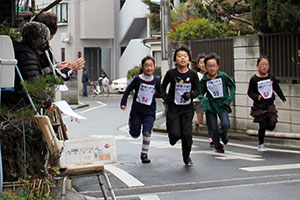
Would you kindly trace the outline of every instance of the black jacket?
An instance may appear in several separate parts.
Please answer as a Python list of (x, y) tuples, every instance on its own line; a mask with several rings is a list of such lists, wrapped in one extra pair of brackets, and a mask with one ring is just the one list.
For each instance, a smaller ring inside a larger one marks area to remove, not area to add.
[[(17, 65), (20, 71), (23, 78), (23, 79), (28, 81), (33, 82), (37, 80), (38, 75), (42, 75), (41, 67), (38, 58), (38, 54), (31, 48), (25, 43), (21, 42), (14, 41), (13, 44), (14, 45), (15, 57), (17, 61)], [(28, 100), (25, 92), (22, 85), (18, 74), (16, 70), (15, 73), (15, 83), (14, 92), (10, 92), (10, 91), (3, 92), (2, 99), (2, 104), (7, 106), (11, 105), (15, 105), (22, 99), (24, 99), (26, 103)]]

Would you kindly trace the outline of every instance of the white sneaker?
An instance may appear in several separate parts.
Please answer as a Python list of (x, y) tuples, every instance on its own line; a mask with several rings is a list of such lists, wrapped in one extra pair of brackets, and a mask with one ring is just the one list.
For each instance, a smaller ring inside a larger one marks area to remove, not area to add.
[(262, 145), (258, 145), (257, 150), (259, 152), (266, 152), (267, 150), (264, 145), (265, 144), (260, 144)]

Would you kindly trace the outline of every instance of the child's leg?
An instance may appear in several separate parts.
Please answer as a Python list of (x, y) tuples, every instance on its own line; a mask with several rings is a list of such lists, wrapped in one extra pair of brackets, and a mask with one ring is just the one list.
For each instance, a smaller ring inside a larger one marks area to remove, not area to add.
[(259, 140), (259, 145), (262, 144), (264, 144), (265, 130), (266, 132), (268, 122), (269, 121), (265, 120), (261, 122), (259, 122), (258, 138)]
[(266, 129), (272, 131), (275, 129), (277, 122), (276, 122), (269, 120), (267, 125)]
[(175, 145), (178, 140), (181, 139), (181, 128), (180, 115), (176, 112), (171, 112), (170, 109), (167, 113), (166, 119), (166, 123), (169, 140), (170, 145)]
[(197, 121), (199, 125), (203, 123), (203, 113), (196, 113), (197, 119)]
[(150, 139), (153, 126), (155, 119), (155, 117), (151, 115), (147, 115), (146, 117), (145, 115), (142, 121), (143, 125), (143, 135), (142, 152), (140, 153), (144, 154), (148, 154), (148, 152), (150, 144)]
[(185, 163), (186, 165), (190, 156), (191, 149), (193, 141), (192, 138), (192, 124), (194, 115), (193, 111), (181, 115), (180, 120), (181, 128), (181, 132), (182, 150), (182, 155)]
[(221, 122), (221, 126), (218, 132), (219, 132), (220, 136), (221, 137), (224, 144), (227, 144), (228, 142), (227, 135), (228, 131), (230, 128), (230, 124), (229, 113), (226, 111), (224, 111), (218, 114), (218, 115), (220, 119)]
[(131, 116), (130, 114), (129, 123), (129, 132), (132, 137), (135, 138), (139, 137), (141, 128), (141, 125), (142, 121), (141, 116), (140, 116), (136, 114), (132, 114)]
[(223, 145), (220, 142), (220, 137), (218, 132), (217, 115), (215, 113), (208, 111), (206, 113), (206, 120), (209, 133), (211, 135), (214, 142), (214, 146), (216, 150), (221, 150), (223, 149)]

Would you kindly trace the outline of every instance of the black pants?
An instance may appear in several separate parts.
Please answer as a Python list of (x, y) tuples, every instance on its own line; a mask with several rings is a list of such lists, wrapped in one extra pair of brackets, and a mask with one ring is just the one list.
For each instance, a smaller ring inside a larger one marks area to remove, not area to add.
[(263, 120), (264, 121), (259, 122), (259, 129), (258, 134), (259, 140), (259, 144), (264, 144), (264, 139), (266, 130), (274, 131), (272, 130), (274, 130), (276, 126), (276, 122), (273, 121), (267, 118)]
[(169, 141), (171, 145), (175, 145), (177, 141), (181, 139), (182, 145), (182, 155), (184, 160), (186, 160), (190, 155), (192, 144), (193, 143), (192, 138), (192, 121), (194, 116), (194, 112), (193, 109), (183, 109), (179, 111), (178, 109), (175, 110), (169, 109), (167, 113), (167, 120), (166, 122)]

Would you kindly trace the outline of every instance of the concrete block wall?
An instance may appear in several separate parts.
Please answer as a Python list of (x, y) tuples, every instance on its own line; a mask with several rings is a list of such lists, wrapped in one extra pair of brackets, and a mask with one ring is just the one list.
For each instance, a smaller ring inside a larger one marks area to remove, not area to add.
[[(236, 88), (235, 104), (232, 108), (236, 111), (231, 114), (231, 116), (234, 120), (231, 121), (233, 128), (244, 131), (251, 129), (258, 130), (258, 124), (253, 123), (253, 119), (250, 115), (250, 110), (253, 103), (251, 99), (247, 96), (248, 84), (250, 79), (257, 71), (256, 65), (256, 61), (259, 56), (259, 40), (258, 36), (244, 36), (242, 37), (237, 37), (233, 39), (234, 53), (234, 77), (236, 84)], [(287, 100), (284, 104), (276, 94), (275, 104), (278, 111), (278, 123), (274, 132), (289, 133), (300, 133), (300, 84), (280, 84), (280, 86), (287, 99)]]
[(233, 127), (240, 130), (247, 130), (251, 115), (249, 115), (252, 102), (247, 95), (248, 83), (251, 77), (256, 71), (256, 60), (259, 55), (259, 41), (257, 36), (247, 36), (245, 37), (237, 37), (233, 39), (234, 55), (234, 77), (236, 84), (235, 108), (235, 124), (232, 124), (232, 128)]

